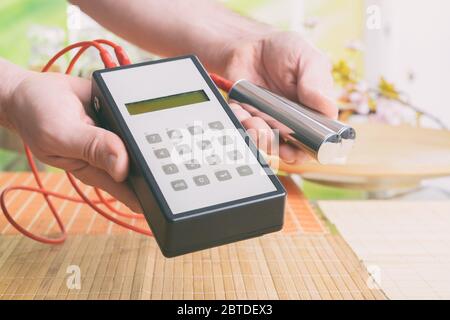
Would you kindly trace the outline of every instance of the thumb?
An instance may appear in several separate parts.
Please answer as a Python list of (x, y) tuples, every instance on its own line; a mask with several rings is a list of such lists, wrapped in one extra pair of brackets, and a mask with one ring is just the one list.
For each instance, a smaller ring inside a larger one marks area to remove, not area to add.
[(336, 105), (334, 101), (330, 96), (326, 96), (318, 90), (309, 87), (303, 86), (298, 87), (298, 96), (300, 101), (308, 107), (321, 113), (333, 119), (337, 119), (338, 115), (338, 110)]
[(93, 166), (102, 169), (108, 173), (115, 181), (119, 182), (124, 181), (128, 174), (128, 155), (125, 147), (121, 139), (115, 134), (105, 129), (86, 124), (77, 132), (81, 133), (75, 139), (71, 147), (73, 153), (72, 157), (83, 160)]

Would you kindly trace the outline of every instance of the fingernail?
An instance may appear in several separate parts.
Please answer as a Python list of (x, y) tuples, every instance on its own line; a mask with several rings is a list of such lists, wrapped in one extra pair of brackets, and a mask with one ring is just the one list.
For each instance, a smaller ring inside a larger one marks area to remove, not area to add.
[(293, 164), (297, 161), (296, 160), (295, 158), (290, 158), (292, 159), (283, 159), (283, 161), (287, 164)]
[(107, 159), (107, 170), (110, 175), (112, 175), (114, 172), (117, 159), (116, 155), (109, 155)]

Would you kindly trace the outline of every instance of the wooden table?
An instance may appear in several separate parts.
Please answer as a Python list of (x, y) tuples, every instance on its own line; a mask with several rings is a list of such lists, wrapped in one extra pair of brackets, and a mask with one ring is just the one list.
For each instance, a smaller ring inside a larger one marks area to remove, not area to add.
[[(115, 225), (96, 214), (86, 205), (55, 199), (70, 236), (64, 244), (55, 246), (40, 244), (18, 234), (7, 222), (4, 216), (0, 214), (0, 299), (386, 299), (381, 290), (369, 288), (370, 279), (365, 269), (356, 256), (338, 234), (334, 232), (312, 207), (289, 177), (281, 178), (289, 193), (285, 226), (282, 232), (170, 259), (163, 258), (153, 238), (136, 234)], [(35, 232), (47, 235), (58, 232), (41, 195), (22, 192), (10, 193), (7, 199), (8, 206), (19, 222)], [(71, 195), (76, 195), (63, 173), (41, 173), (46, 185), (53, 190)], [(0, 188), (18, 184), (33, 185), (33, 179), (29, 173), (2, 173), (0, 177)], [(67, 284), (72, 266), (80, 269), (81, 289), (69, 289)], [(145, 226), (145, 221), (137, 220), (130, 222)], [(86, 191), (93, 197), (93, 191), (85, 186)]]

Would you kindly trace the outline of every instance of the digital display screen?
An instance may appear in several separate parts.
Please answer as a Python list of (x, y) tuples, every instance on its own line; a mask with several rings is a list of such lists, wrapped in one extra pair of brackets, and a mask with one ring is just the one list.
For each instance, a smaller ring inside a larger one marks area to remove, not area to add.
[(126, 104), (126, 107), (130, 115), (137, 115), (145, 113), (169, 109), (178, 107), (200, 103), (210, 101), (210, 100), (204, 90), (197, 90), (199, 91), (194, 91), (177, 94), (145, 100)]

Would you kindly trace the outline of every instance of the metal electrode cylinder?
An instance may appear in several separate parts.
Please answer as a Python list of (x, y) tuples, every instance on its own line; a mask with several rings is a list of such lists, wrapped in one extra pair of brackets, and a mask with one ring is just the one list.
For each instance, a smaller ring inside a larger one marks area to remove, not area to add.
[(350, 150), (348, 141), (353, 141), (356, 135), (354, 129), (339, 122), (325, 117), (307, 108), (294, 103), (254, 84), (246, 80), (241, 80), (236, 82), (229, 93), (229, 98), (254, 107), (278, 121), (285, 130), (280, 130), (281, 137), (289, 143), (299, 147), (305, 150), (322, 164), (342, 164), (345, 160)]

